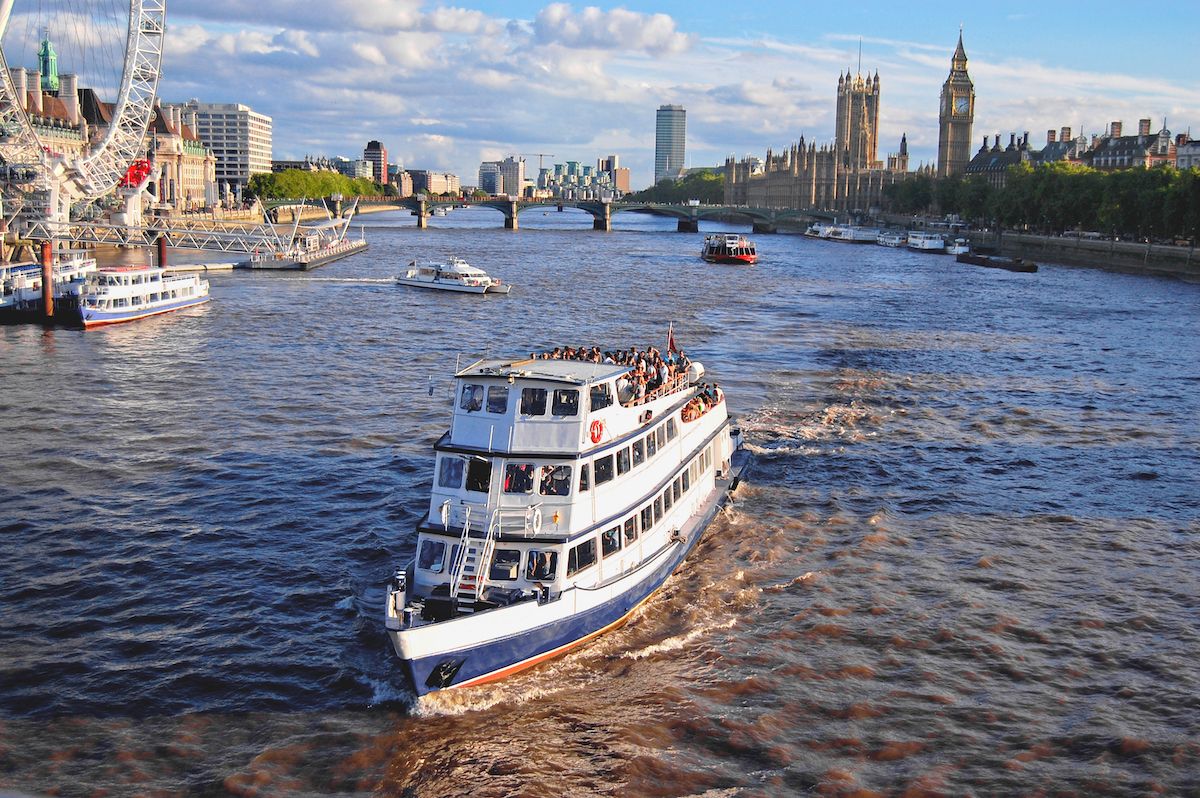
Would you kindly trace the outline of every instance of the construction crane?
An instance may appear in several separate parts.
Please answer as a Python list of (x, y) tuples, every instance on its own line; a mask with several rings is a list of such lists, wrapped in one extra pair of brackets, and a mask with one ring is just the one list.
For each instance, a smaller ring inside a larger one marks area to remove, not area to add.
[(556, 155), (547, 153), (524, 153), (519, 155), (523, 156), (532, 156), (536, 155), (539, 159), (539, 174), (543, 167), (543, 157), (549, 157), (553, 158)]

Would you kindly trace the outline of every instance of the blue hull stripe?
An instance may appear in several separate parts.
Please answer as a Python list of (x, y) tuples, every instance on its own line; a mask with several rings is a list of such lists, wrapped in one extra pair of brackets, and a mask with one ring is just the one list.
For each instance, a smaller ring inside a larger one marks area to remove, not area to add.
[(452, 687), (511, 667), (573, 644), (622, 620), (659, 588), (683, 561), (700, 539), (711, 520), (727, 500), (727, 490), (699, 520), (686, 545), (678, 545), (676, 552), (638, 584), (622, 595), (592, 609), (544, 626), (470, 648), (462, 649), (404, 662), (418, 697), (440, 689), (426, 685), (431, 673), (446, 662), (461, 663), (448, 687)]
[(181, 309), (209, 301), (209, 296), (190, 298), (176, 302), (155, 307), (124, 311), (108, 311), (84, 307), (79, 308), (82, 321), (86, 324), (100, 324), (134, 320), (145, 317)]

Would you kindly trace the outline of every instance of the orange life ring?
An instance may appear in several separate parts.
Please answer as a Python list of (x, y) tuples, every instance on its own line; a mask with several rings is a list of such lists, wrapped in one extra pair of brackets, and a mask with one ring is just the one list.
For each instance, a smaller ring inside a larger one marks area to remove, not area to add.
[(598, 420), (594, 420), (590, 426), (590, 438), (593, 443), (598, 443), (601, 439), (603, 431), (603, 426), (602, 422)]

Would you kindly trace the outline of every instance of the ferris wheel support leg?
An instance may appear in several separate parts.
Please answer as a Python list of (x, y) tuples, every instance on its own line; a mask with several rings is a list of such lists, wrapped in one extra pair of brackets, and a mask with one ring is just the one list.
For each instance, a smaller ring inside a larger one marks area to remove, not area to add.
[(44, 315), (46, 319), (53, 319), (54, 315), (53, 272), (53, 243), (47, 240), (41, 242), (40, 258), (41, 262), (41, 280), (42, 298)]

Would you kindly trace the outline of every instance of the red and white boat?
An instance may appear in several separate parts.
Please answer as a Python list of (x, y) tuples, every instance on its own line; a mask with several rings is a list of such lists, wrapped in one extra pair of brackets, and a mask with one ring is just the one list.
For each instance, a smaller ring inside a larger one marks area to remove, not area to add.
[(702, 252), (702, 259), (709, 263), (754, 264), (757, 260), (755, 244), (740, 234), (719, 233), (706, 235)]

